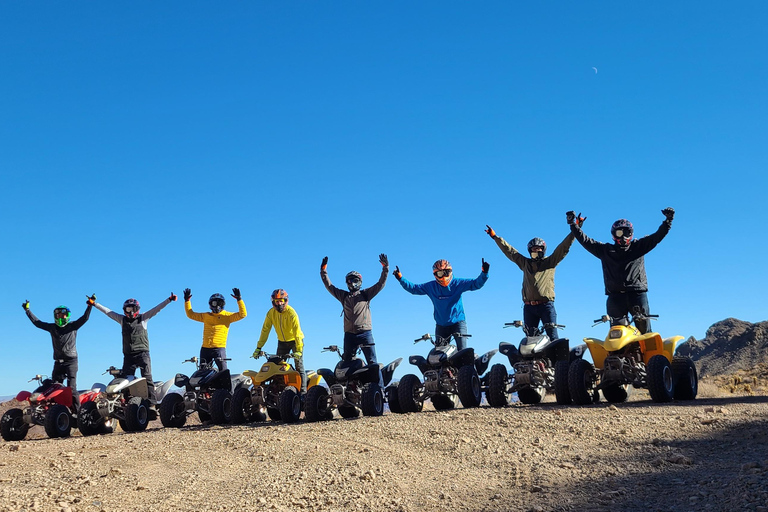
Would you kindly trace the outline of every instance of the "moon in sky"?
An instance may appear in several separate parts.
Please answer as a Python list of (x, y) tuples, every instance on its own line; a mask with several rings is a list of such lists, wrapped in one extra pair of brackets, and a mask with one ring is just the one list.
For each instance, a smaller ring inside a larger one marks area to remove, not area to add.
[(592, 67), (592, 68), (594, 71), (596, 75), (598, 72), (597, 68), (596, 67)]

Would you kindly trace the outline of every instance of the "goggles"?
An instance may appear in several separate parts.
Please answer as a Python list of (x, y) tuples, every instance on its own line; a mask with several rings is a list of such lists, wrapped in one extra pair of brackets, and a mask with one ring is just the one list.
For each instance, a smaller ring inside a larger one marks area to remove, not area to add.
[(349, 284), (356, 283), (360, 283), (361, 281), (361, 279), (352, 277), (346, 280), (347, 283)]
[(615, 232), (615, 237), (618, 238), (627, 238), (627, 239), (632, 237), (632, 235), (631, 231), (629, 231), (622, 229), (617, 229)]
[(215, 307), (223, 307), (225, 303), (225, 302), (219, 299), (214, 299), (209, 302), (209, 305)]
[(438, 270), (434, 272), (434, 276), (439, 277), (437, 278), (447, 277), (451, 275), (452, 271), (452, 269), (447, 269), (443, 270)]
[(123, 309), (126, 314), (132, 314), (138, 311), (137, 310), (135, 307), (131, 306), (128, 306)]
[(282, 304), (287, 303), (287, 299), (281, 298), (276, 298), (271, 301), (275, 304)]
[(68, 314), (67, 310), (62, 309), (58, 309), (54, 311), (54, 314), (55, 318), (66, 318)]
[(530, 252), (542, 252), (544, 251), (544, 247), (542, 246), (532, 246), (529, 251)]

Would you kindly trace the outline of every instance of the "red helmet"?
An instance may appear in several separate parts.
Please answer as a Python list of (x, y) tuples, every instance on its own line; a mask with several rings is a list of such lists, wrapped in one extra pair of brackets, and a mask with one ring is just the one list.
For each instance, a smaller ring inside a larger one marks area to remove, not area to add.
[(452, 269), (451, 264), (446, 260), (442, 259), (436, 261), (433, 265), (432, 270), (435, 277), (438, 283), (443, 286), (448, 286), (448, 285), (452, 279)]
[(123, 310), (126, 316), (130, 318), (134, 318), (138, 317), (140, 309), (140, 305), (138, 300), (133, 298), (129, 298), (124, 302), (123, 306)]
[(288, 293), (283, 289), (275, 289), (271, 295), (271, 299), (273, 306), (277, 311), (282, 313), (285, 309), (287, 305), (288, 301)]
[(620, 246), (627, 247), (633, 238), (633, 224), (626, 219), (618, 219), (611, 227), (611, 234), (615, 243)]

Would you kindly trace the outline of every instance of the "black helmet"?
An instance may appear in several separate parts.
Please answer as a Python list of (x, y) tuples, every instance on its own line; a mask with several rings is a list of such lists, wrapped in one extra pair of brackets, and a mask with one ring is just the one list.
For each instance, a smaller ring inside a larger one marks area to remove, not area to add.
[(361, 287), (362, 283), (362, 276), (359, 272), (355, 271), (351, 271), (346, 275), (345, 279), (350, 292), (358, 291)]
[[(532, 239), (528, 242), (527, 247), (529, 253), (533, 259), (539, 259), (543, 258), (546, 252), (546, 242), (542, 239), (537, 237)], [(533, 251), (533, 247), (540, 247), (543, 249), (540, 251)], [(533, 258), (535, 252), (541, 254), (536, 257), (537, 258)]]
[(223, 309), (225, 305), (225, 300), (224, 296), (218, 293), (214, 293), (209, 299), (209, 307), (213, 313), (220, 313)]
[(611, 227), (611, 234), (615, 243), (620, 246), (627, 247), (633, 238), (633, 224), (626, 219), (618, 219)]
[(123, 306), (123, 310), (126, 316), (130, 318), (136, 318), (139, 314), (140, 309), (140, 305), (138, 300), (133, 298), (129, 298), (124, 302)]

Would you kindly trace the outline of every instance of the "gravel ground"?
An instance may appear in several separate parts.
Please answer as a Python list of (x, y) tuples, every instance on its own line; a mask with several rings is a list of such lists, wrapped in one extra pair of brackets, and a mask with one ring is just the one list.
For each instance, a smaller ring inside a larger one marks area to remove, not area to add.
[(306, 424), (265, 423), (240, 426), (189, 426), (178, 430), (164, 429), (155, 421), (146, 432), (130, 434), (119, 432), (109, 435), (51, 440), (32, 433), (25, 441), (0, 444), (0, 511), (196, 511), (200, 510), (419, 511), (678, 510), (750, 510), (768, 512), (768, 395), (734, 395), (661, 405), (650, 402), (645, 393), (636, 393), (630, 402), (616, 406), (603, 403), (585, 407), (558, 407), (554, 403), (493, 409), (486, 407), (439, 412), (429, 410), (419, 413)]

